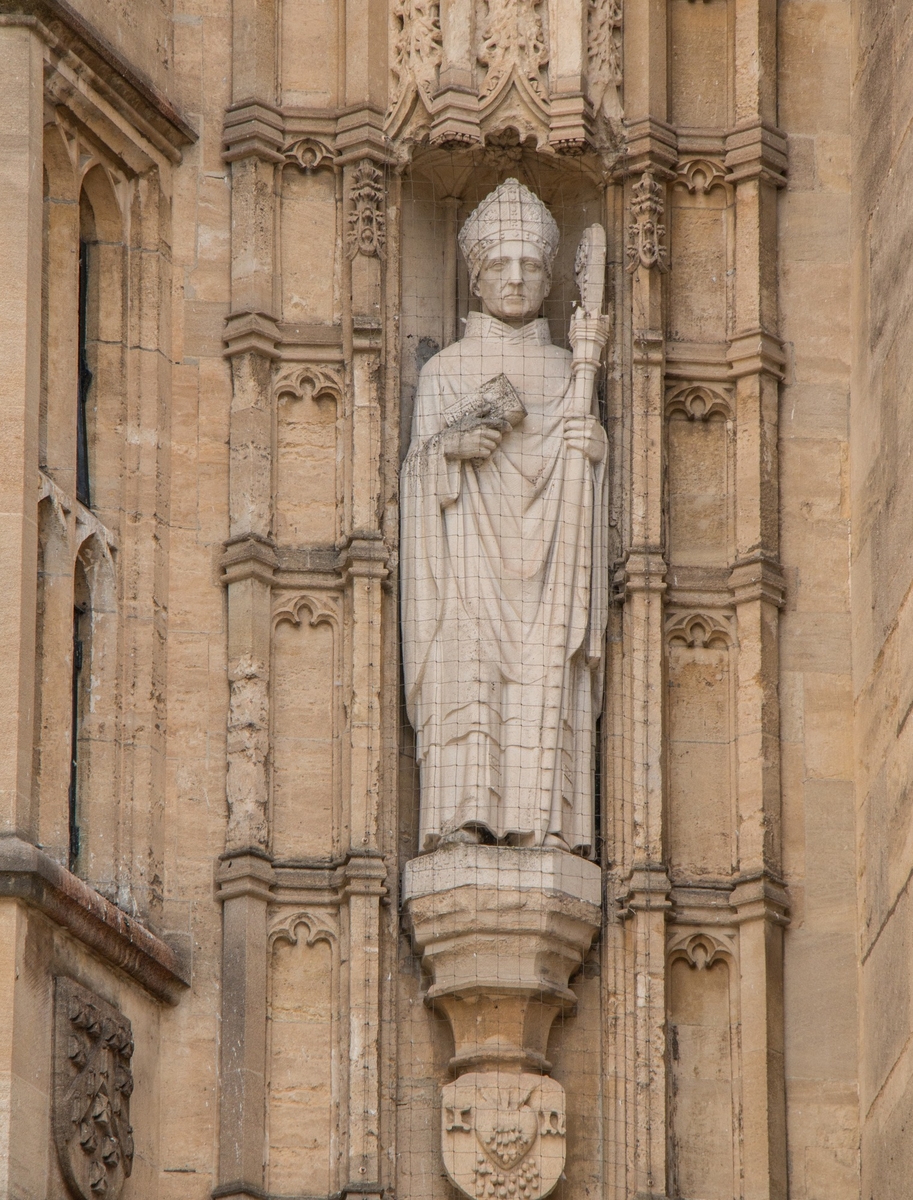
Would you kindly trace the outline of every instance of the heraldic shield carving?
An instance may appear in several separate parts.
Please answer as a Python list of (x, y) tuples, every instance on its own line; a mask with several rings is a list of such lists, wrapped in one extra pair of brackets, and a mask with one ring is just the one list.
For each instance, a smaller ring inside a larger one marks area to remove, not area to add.
[(131, 1066), (133, 1043), (131, 1024), (117, 1009), (70, 979), (56, 979), (55, 1008), (55, 1069), (53, 1122), (55, 1141), (63, 1176), (74, 1197), (84, 1200), (116, 1200), (132, 1170), (134, 1148), (129, 1116), (129, 1103), (133, 1085)]
[(479, 1072), (466, 1074), (442, 1088), (442, 1150), (449, 1179), (471, 1200), (539, 1200), (550, 1193), (561, 1176), (565, 1161), (565, 1093), (560, 1083), (549, 1077), (528, 1073)]

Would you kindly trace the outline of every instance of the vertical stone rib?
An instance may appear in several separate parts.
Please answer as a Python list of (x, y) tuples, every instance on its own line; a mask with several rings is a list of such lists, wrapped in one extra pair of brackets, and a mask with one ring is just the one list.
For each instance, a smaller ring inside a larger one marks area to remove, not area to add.
[(229, 812), (226, 849), (216, 877), (223, 906), (221, 1066), (218, 1197), (260, 1197), (265, 1190), (266, 1084), (267, 906), (272, 879), (268, 817), (269, 691), (272, 576), (277, 562), (272, 544), (272, 368), (279, 336), (276, 320), (276, 163), (281, 161), (281, 120), (274, 106), (276, 87), (276, 0), (233, 0), (232, 105), (226, 116), (226, 132), (241, 124), (248, 137), (231, 145), (231, 311), (224, 334), (232, 373), (229, 463), (229, 536), (222, 563), (227, 594), (229, 698), (226, 789)]
[(37, 582), (38, 434), (42, 270), (43, 46), (30, 29), (8, 26), (0, 29), (4, 65), (0, 82), (0, 101), (5, 117), (1, 138), (3, 166), (1, 198), (3, 205), (2, 256), (7, 277), (0, 315), (0, 342), (4, 350), (4, 366), (0, 381), (0, 412), (4, 431), (0, 453), (0, 510), (3, 514), (5, 561), (13, 586), (5, 587), (0, 605), (0, 639), (5, 649), (5, 668), (2, 674), (2, 708), (13, 727), (13, 735), (5, 739), (0, 757), (0, 828), (5, 832), (31, 837), (31, 787)]
[(776, 7), (770, 0), (735, 0), (735, 127), (726, 135), (726, 164), (735, 187), (736, 233), (734, 320), (728, 351), (730, 376), (735, 380), (736, 426), (736, 559), (729, 578), (738, 625), (737, 688), (737, 789), (738, 875), (730, 901), (739, 929), (739, 998), (742, 1026), (742, 1109), (744, 1194), (747, 1200), (784, 1200), (787, 1190), (785, 1095), (783, 1059), (782, 935), (788, 899), (779, 879), (781, 870), (780, 827), (781, 816), (778, 678), (779, 672), (778, 622), (785, 587), (779, 561), (778, 402), (783, 355), (778, 337), (777, 258), (777, 188), (783, 184), (786, 142), (774, 125), (777, 110)]

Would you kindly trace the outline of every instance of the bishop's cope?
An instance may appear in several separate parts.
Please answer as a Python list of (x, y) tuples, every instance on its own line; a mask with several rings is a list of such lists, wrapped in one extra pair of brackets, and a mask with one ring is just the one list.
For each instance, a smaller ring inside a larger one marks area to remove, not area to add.
[[(492, 841), (522, 847), (556, 847), (591, 856), (594, 840), (593, 758), (607, 608), (605, 541), (606, 436), (594, 412), (595, 377), (608, 334), (608, 319), (601, 315), (603, 258), (599, 268), (597, 312), (579, 307), (569, 324), (573, 354), (552, 344), (547, 320), (538, 315), (550, 288), (559, 230), (546, 206), (528, 188), (510, 178), (482, 201), (468, 218), (458, 238), (482, 312), (470, 312), (462, 338), (429, 360), (420, 374), (410, 448), (402, 473), (402, 617), (408, 714), (415, 730), (421, 777), (420, 851), (450, 842)], [(587, 270), (585, 241), (578, 253), (578, 283)]]

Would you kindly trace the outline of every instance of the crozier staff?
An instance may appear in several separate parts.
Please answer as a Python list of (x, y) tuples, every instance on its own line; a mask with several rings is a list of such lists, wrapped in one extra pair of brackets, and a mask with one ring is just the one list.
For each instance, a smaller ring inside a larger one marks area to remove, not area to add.
[[(469, 314), (464, 337), (431, 359), (420, 375), (410, 449), (402, 473), (402, 620), (408, 713), (415, 729), (421, 776), (420, 850), (431, 849), (441, 841), (480, 841), (484, 834), (515, 845), (559, 847), (589, 854), (593, 841), (593, 743), (606, 591), (594, 575), (594, 546), (601, 538), (607, 437), (591, 411), (593, 369), (585, 377), (583, 405), (578, 364), (568, 352), (551, 344), (547, 320), (537, 317), (550, 286), (559, 229), (544, 204), (528, 189), (511, 178), (482, 201), (463, 226), (459, 240), (483, 312)], [(586, 323), (591, 366), (605, 342), (605, 325)]]

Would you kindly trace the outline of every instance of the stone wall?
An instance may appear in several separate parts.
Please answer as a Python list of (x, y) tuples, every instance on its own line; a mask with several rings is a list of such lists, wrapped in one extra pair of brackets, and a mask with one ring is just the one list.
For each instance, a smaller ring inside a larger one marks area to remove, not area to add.
[[(837, 1200), (905, 1194), (909, 1097), (907, 674), (907, 331), (905, 25), (891, 7), (834, 0), (509, 0), (169, 0), (0, 3), (3, 260), (0, 482), (3, 552), (0, 834), (0, 1194), (37, 1200), (79, 1193), (58, 1143), (83, 1145), (55, 1090), (78, 1073), (78, 1051), (60, 1056), (62, 978), (89, 990), (117, 1029), (132, 1028), (132, 1172), (107, 1164), (105, 1182), (127, 1200), (312, 1200), (348, 1196), (454, 1197), (440, 1119), (465, 997), (426, 1004), (437, 967), (429, 929), (440, 916), (420, 888), (415, 740), (403, 708), (399, 619), (399, 477), (421, 365), (458, 337), (473, 301), (455, 239), (460, 224), (487, 191), (516, 174), (550, 206), (563, 237), (545, 317), (562, 345), (574, 301), (573, 252), (586, 224), (605, 225), (612, 333), (599, 388), (609, 441), (609, 626), (599, 760), (601, 923), (593, 948), (582, 948), (545, 1049), (566, 1098), (566, 1163), (556, 1200)], [(89, 370), (90, 505), (78, 499), (76, 414), (81, 340)], [(77, 693), (76, 846), (73, 839), (74, 628), (88, 647)], [(480, 929), (469, 923), (461, 988), (472, 992)], [(95, 273), (80, 334), (79, 240)], [(485, 1002), (504, 1015), (529, 977), (505, 999), (486, 977)], [(524, 951), (504, 942), (506, 979)], [(504, 848), (480, 847), (478, 872)]]
[(901, 533), (913, 495), (907, 470), (910, 341), (908, 263), (901, 249), (911, 221), (903, 190), (909, 152), (910, 101), (903, 82), (909, 32), (901, 14), (891, 7), (868, 4), (856, 11), (853, 30), (856, 47), (853, 96), (853, 194), (851, 223), (853, 275), (853, 381), (850, 431), (852, 519), (853, 679), (856, 718), (857, 792), (856, 830), (859, 861), (858, 919), (860, 967), (860, 1092), (862, 1123), (863, 1194), (888, 1195), (902, 1187), (910, 1158), (906, 1135), (911, 1103), (909, 992), (905, 967), (910, 926), (909, 877), (909, 640), (911, 568), (908, 543)]

